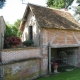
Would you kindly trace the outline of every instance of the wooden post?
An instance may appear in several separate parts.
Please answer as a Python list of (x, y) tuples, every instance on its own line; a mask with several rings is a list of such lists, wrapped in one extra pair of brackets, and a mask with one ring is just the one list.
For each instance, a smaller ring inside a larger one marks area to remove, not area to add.
[(49, 75), (51, 72), (51, 47), (49, 47), (49, 59), (48, 57), (49, 61)]

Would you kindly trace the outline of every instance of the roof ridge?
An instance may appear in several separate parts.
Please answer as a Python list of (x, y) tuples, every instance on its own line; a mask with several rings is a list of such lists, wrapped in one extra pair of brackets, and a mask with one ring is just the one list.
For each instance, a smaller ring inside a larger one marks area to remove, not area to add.
[(69, 13), (70, 12), (60, 9), (59, 9), (47, 7), (48, 8), (53, 10), (62, 11), (60, 12), (65, 12)]
[(47, 8), (47, 6), (43, 6), (38, 4), (28, 3), (28, 5), (40, 6), (41, 7)]
[(38, 6), (41, 7), (50, 9), (55, 10), (57, 10), (63, 12), (69, 13), (70, 12), (60, 9), (58, 9), (49, 7), (36, 4), (28, 3), (28, 5)]
[[(28, 11), (30, 10), (33, 11), (34, 14), (38, 22), (41, 27), (52, 28), (67, 29), (76, 30), (80, 30), (80, 23), (79, 25), (78, 21), (76, 21), (72, 15), (67, 11), (62, 10), (48, 7), (34, 4), (28, 3), (28, 8), (27, 6), (25, 13), (27, 14), (24, 14), (26, 19), (28, 15)], [(26, 21), (23, 21), (22, 26), (23, 24), (22, 28), (24, 26), (23, 23), (24, 25)]]

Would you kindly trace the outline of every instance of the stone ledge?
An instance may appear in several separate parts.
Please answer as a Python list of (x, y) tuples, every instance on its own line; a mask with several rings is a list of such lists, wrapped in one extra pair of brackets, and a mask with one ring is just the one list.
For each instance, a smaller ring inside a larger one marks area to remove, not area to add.
[(17, 60), (13, 60), (5, 62), (2, 62), (0, 65), (4, 65), (16, 63), (26, 61), (38, 59), (41, 59), (41, 57), (30, 57), (32, 58), (21, 59)]
[(0, 50), (3, 52), (10, 51), (14, 51), (23, 50), (34, 49), (40, 49), (40, 47), (27, 47), (25, 48), (16, 48), (4, 49)]

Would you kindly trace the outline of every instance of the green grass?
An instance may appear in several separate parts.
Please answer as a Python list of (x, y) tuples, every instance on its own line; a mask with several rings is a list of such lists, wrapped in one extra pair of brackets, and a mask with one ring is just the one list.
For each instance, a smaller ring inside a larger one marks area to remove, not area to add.
[(37, 79), (38, 80), (80, 80), (80, 68), (77, 68), (71, 71), (58, 73), (56, 74), (52, 74), (51, 76), (47, 77), (45, 77)]

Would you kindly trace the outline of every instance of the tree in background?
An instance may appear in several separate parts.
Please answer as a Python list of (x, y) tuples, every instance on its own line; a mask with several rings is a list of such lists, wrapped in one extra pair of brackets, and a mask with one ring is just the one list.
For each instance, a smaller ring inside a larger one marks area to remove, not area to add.
[(47, 2), (47, 6), (50, 7), (58, 8), (58, 9), (62, 8), (66, 8), (75, 0), (48, 0)]
[(3, 7), (5, 4), (6, 0), (0, 0), (0, 8), (4, 8)]
[(21, 35), (21, 31), (19, 29), (20, 24), (21, 20), (22, 19), (19, 19), (12, 25), (7, 22), (6, 25), (6, 29), (5, 38), (8, 37), (13, 36), (20, 37)]
[(80, 19), (80, 0), (77, 0), (78, 5), (79, 6), (75, 7), (74, 11), (75, 9), (75, 14), (74, 15), (77, 21), (79, 21)]
[(12, 44), (18, 45), (18, 42), (21, 43), (20, 39), (21, 35), (21, 33), (19, 29), (19, 24), (20, 26), (21, 19), (19, 19), (12, 25), (7, 22), (6, 23), (6, 28), (5, 39), (4, 37), (5, 41), (4, 44), (4, 48), (10, 48)]
[(19, 29), (21, 21), (21, 19), (17, 19), (17, 20), (14, 24), (15, 30), (14, 28), (14, 32), (16, 29), (16, 36), (21, 37), (21, 33), (22, 34), (20, 30)]
[(77, 6), (75, 10), (76, 12), (76, 14), (80, 14), (80, 5), (80, 0), (77, 0), (77, 3), (79, 3), (79, 5)]
[(78, 0), (76, 1), (80, 3), (80, 0)]
[(11, 25), (10, 25), (6, 23), (6, 27), (5, 38), (10, 36), (14, 34), (12, 34), (12, 29)]
[[(68, 8), (69, 10), (69, 8), (73, 10), (75, 14), (73, 15), (77, 21), (80, 21), (80, 0), (48, 0), (47, 2), (47, 6), (50, 7), (58, 8), (59, 9), (64, 8)], [(74, 5), (71, 6), (71, 5), (73, 2), (74, 1), (77, 5), (77, 7)]]

